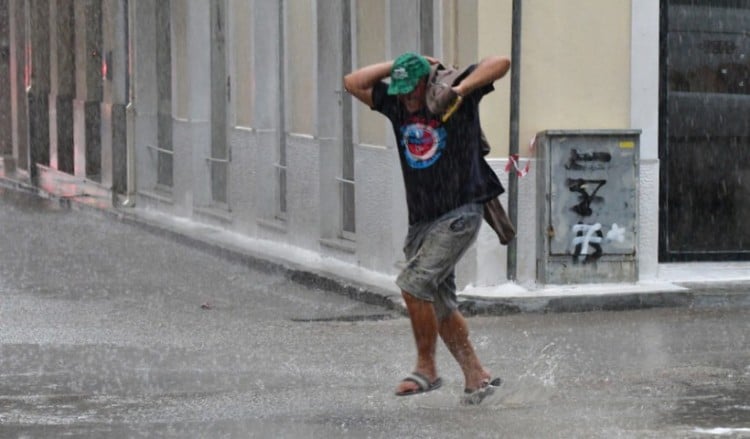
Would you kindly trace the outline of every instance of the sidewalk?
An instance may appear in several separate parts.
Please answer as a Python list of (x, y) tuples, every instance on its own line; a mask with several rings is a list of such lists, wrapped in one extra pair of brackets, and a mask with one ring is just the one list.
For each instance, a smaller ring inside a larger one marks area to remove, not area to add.
[[(0, 187), (32, 193), (55, 200), (65, 207), (93, 212), (108, 218), (138, 226), (148, 232), (168, 236), (192, 247), (263, 269), (284, 271), (294, 281), (344, 294), (358, 300), (405, 312), (403, 301), (394, 281), (395, 277), (370, 271), (322, 256), (317, 253), (273, 242), (256, 239), (184, 218), (174, 217), (161, 212), (133, 207), (112, 207), (111, 196), (96, 185), (78, 177), (56, 175), (54, 182), (42, 180), (39, 188), (5, 176), (0, 168)], [(750, 307), (750, 263), (746, 262), (660, 264), (658, 278), (633, 284), (540, 285), (529, 288), (511, 282), (489, 287), (468, 287), (459, 293), (462, 311), (467, 315), (499, 315), (519, 313), (578, 312), (598, 310), (622, 310), (661, 307)]]

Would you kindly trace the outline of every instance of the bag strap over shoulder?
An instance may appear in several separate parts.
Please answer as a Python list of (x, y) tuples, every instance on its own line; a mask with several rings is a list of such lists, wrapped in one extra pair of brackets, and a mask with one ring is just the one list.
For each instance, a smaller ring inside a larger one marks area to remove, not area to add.
[(461, 81), (468, 73), (468, 69), (459, 70), (452, 67), (447, 67), (442, 64), (436, 64), (431, 66), (431, 70), (428, 79), (426, 97), (427, 108), (434, 114), (443, 114), (456, 98), (455, 92), (453, 92), (452, 87)]

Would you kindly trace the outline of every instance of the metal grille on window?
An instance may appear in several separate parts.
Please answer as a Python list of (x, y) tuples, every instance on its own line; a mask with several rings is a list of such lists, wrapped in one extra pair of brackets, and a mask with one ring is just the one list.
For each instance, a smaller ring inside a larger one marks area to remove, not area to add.
[(280, 163), (275, 165), (276, 169), (277, 189), (278, 190), (277, 195), (277, 209), (278, 207), (277, 218), (280, 219), (285, 219), (287, 211), (286, 195), (287, 191), (287, 167)]
[(224, 207), (228, 202), (227, 195), (227, 188), (230, 157), (230, 153), (227, 141), (227, 104), (231, 90), (229, 86), (231, 80), (227, 75), (226, 60), (226, 5), (225, 0), (213, 0), (211, 11), (212, 34), (211, 39), (211, 150), (210, 155), (207, 159), (209, 166), (211, 193), (211, 201), (214, 206)]
[[(356, 229), (355, 206), (354, 155), (354, 147), (352, 139), (352, 127), (346, 116), (343, 131), (342, 166), (342, 178), (338, 179), (340, 187), (341, 225), (341, 237), (347, 239), (354, 240)], [(344, 105), (344, 114), (351, 114), (351, 99), (346, 99)]]
[(157, 146), (152, 147), (156, 155), (157, 179), (157, 187), (168, 188), (173, 187), (173, 149), (172, 116), (172, 66), (171, 51), (170, 2), (156, 2), (156, 25), (160, 31), (156, 33), (156, 65), (160, 67), (156, 68), (157, 82)]
[[(286, 138), (286, 113), (287, 109), (282, 98), (280, 107), (279, 120), (279, 131), (280, 135), (278, 145), (278, 154), (279, 160), (275, 165), (277, 173), (276, 177), (277, 193), (276, 218), (282, 220), (286, 220), (287, 208), (287, 161)], [(286, 15), (285, 1), (279, 1), (279, 29), (282, 36), (282, 40), (279, 45), (279, 59), (285, 59), (286, 53)], [(287, 79), (285, 70), (283, 67), (279, 69), (280, 78), (279, 85), (280, 85), (279, 96), (285, 96), (287, 88)]]
[[(340, 202), (341, 216), (340, 233), (342, 238), (354, 241), (356, 232), (355, 186), (354, 147), (352, 121), (353, 117), (352, 98), (341, 99), (342, 125), (342, 137), (341, 168), (342, 176), (339, 180), (340, 190)], [(352, 14), (351, 3), (346, 1), (341, 3), (344, 23), (351, 23), (343, 26), (341, 42), (342, 64), (342, 71), (347, 72), (353, 70), (352, 49), (352, 38), (353, 30), (351, 26), (356, 26), (356, 20), (352, 20)]]
[(342, 210), (341, 215), (341, 233), (343, 238), (349, 239), (353, 240), (356, 232), (355, 211), (355, 188), (354, 181), (352, 180), (339, 179), (340, 185), (340, 193)]

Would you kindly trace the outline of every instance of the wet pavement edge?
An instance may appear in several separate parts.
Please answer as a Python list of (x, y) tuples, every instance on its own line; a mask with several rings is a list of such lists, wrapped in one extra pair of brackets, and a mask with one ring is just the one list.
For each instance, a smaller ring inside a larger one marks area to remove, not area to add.
[[(112, 200), (103, 200), (87, 193), (82, 196), (58, 196), (28, 183), (0, 176), (0, 187), (30, 194), (57, 202), (63, 208), (90, 212), (137, 227), (146, 232), (166, 237), (198, 250), (256, 269), (267, 271), (275, 271), (298, 283), (344, 295), (361, 302), (377, 305), (406, 314), (404, 303), (397, 291), (387, 289), (328, 273), (319, 272), (283, 259), (255, 252), (245, 247), (230, 244), (200, 231), (211, 229), (210, 225), (200, 224), (200, 230), (169, 223), (167, 217), (161, 220), (130, 207), (113, 207)], [(716, 308), (731, 308), (750, 307), (750, 282), (740, 281), (736, 282), (722, 282), (678, 283), (685, 290), (660, 292), (660, 291), (615, 293), (601, 295), (581, 294), (558, 296), (524, 296), (492, 298), (460, 297), (460, 309), (465, 316), (498, 316), (522, 313), (550, 313), (604, 311), (619, 311), (667, 307)]]

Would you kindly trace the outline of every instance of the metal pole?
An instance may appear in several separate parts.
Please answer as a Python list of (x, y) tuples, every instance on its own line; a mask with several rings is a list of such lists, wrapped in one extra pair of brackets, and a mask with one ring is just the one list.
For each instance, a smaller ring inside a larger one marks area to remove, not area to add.
[(135, 82), (132, 77), (134, 73), (134, 64), (135, 34), (134, 29), (136, 22), (135, 16), (136, 8), (135, 2), (129, 0), (125, 0), (125, 17), (126, 23), (124, 27), (127, 47), (125, 51), (126, 60), (125, 65), (125, 79), (127, 95), (127, 102), (125, 110), (126, 128), (126, 196), (121, 205), (124, 207), (134, 207), (136, 190), (135, 149)]
[[(513, 0), (512, 6), (511, 69), (510, 104), (509, 155), (519, 154), (519, 125), (520, 91), (521, 46), (522, 14), (522, 0)], [(513, 168), (508, 176), (509, 181), (508, 202), (508, 211), (510, 219), (518, 230), (518, 177)], [(507, 278), (513, 281), (517, 279), (517, 238), (508, 243)]]

